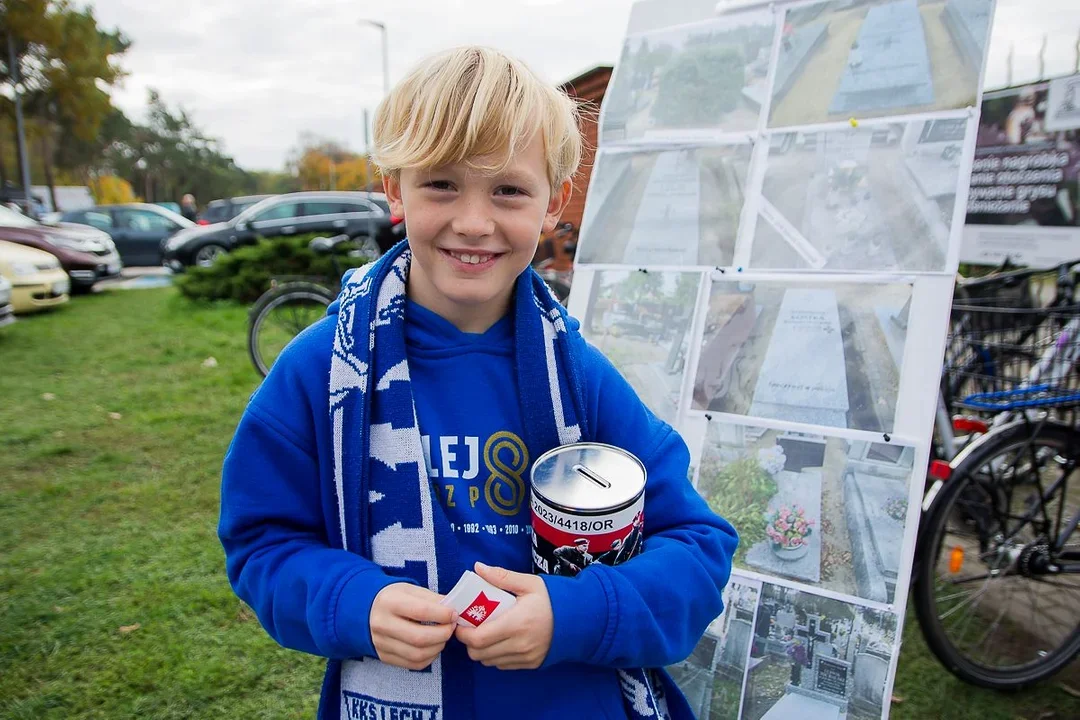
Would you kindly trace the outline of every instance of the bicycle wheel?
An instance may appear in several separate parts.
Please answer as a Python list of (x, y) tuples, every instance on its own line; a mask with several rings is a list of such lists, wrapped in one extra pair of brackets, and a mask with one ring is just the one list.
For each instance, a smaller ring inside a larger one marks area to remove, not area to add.
[(284, 284), (265, 292), (252, 307), (249, 317), (248, 352), (256, 369), (264, 378), (280, 353), (291, 340), (303, 330), (324, 316), (328, 305), (335, 299), (329, 289), (315, 283), (296, 282)]
[[(1069, 521), (1080, 509), (1079, 430), (1056, 423), (1031, 424), (1021, 420), (994, 431), (962, 458), (925, 515), (919, 541), (920, 555), (914, 582), (915, 607), (920, 627), (931, 651), (950, 672), (968, 683), (995, 689), (1017, 690), (1057, 673), (1080, 652), (1080, 574), (1057, 573), (1056, 569), (1080, 556), (1080, 531), (1069, 530)], [(1056, 550), (1054, 541), (1064, 536), (1063, 548)]]

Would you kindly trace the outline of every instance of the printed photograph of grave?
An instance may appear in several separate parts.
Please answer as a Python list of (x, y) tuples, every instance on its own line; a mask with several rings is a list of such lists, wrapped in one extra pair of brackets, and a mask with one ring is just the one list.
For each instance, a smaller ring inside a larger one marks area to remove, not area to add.
[(768, 126), (772, 127), (815, 124), (832, 121), (974, 107), (994, 0), (835, 0), (786, 11)]
[(749, 144), (628, 152), (601, 152), (595, 164), (577, 257), (579, 264), (625, 264), (640, 267), (659, 266), (732, 265), (751, 153)]
[(682, 662), (666, 668), (686, 697), (696, 717), (702, 720), (727, 720), (738, 717), (754, 622), (760, 595), (760, 583), (733, 576), (724, 591), (724, 612), (710, 624), (690, 656)]
[(724, 276), (713, 274), (702, 343), (693, 388), (693, 409), (728, 413), (810, 424), (890, 433), (893, 429), (912, 287), (906, 283), (801, 283), (765, 281), (750, 283), (715, 278)]
[(887, 675), (896, 638), (897, 618), (891, 613), (871, 609), (768, 583), (763, 585), (756, 616), (741, 720), (787, 720), (791, 718), (812, 718), (816, 720), (879, 720), (883, 711)]
[(600, 271), (595, 274), (585, 311), (581, 318), (583, 336), (604, 353), (628, 381), (649, 408), (660, 418), (672, 425), (676, 423), (679, 399), (689, 351), (689, 334), (701, 279), (701, 273), (643, 272), (636, 271)]
[(667, 139), (688, 131), (742, 132), (757, 129), (762, 101), (767, 92), (767, 75), (775, 33), (775, 20), (771, 12), (761, 11), (626, 37), (612, 84), (605, 97), (601, 134), (602, 143), (663, 137)]
[(894, 601), (908, 511), (909, 484), (914, 462), (914, 448), (896, 443), (861, 441), (713, 421), (709, 425), (697, 482), (698, 491), (714, 511), (728, 519), (739, 531), (741, 540), (734, 561), (735, 567), (888, 604)]
[(751, 267), (776, 269), (940, 271), (945, 268), (968, 122), (964, 119), (940, 119), (907, 123), (893, 123), (820, 133), (788, 133), (772, 135), (760, 209), (750, 260)]

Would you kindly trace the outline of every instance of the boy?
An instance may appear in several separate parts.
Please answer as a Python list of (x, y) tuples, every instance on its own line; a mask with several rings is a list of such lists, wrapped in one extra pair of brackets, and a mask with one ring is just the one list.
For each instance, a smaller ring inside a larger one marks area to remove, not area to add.
[[(230, 582), (280, 644), (329, 658), (319, 711), (320, 718), (435, 719), (693, 717), (681, 695), (659, 668), (687, 657), (707, 624), (719, 614), (737, 537), (731, 526), (712, 513), (686, 480), (689, 452), (680, 437), (648, 411), (612, 365), (586, 342), (529, 266), (541, 232), (553, 230), (569, 198), (581, 151), (576, 108), (568, 97), (543, 83), (521, 64), (491, 49), (463, 48), (438, 55), (413, 70), (379, 106), (375, 124), (375, 154), (392, 212), (408, 223), (408, 241), (348, 278), (326, 317), (290, 343), (249, 403), (224, 462), (220, 529)], [(578, 441), (607, 442), (640, 456), (648, 470), (644, 553), (616, 568), (592, 563), (577, 577), (531, 575), (528, 496), (529, 462), (553, 446)], [(455, 627), (452, 610), (437, 603), (467, 568), (518, 598), (514, 607), (478, 627)]]

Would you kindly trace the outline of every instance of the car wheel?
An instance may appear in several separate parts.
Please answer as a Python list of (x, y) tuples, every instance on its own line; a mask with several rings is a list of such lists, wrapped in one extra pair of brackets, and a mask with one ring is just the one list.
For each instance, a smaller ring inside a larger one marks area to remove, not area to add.
[(210, 267), (216, 262), (218, 258), (227, 252), (226, 248), (217, 244), (207, 244), (200, 248), (195, 255), (195, 265), (202, 267)]

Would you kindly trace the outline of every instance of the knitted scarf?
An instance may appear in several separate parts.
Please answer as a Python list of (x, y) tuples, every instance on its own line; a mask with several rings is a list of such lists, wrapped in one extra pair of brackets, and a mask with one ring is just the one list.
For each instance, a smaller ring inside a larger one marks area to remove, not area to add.
[[(456, 539), (441, 506), (432, 498), (413, 399), (405, 343), (406, 284), (412, 255), (405, 240), (373, 264), (346, 276), (341, 293), (329, 384), (340, 547), (370, 559), (392, 575), (411, 579), (434, 592), (447, 593), (464, 571)], [(585, 405), (575, 348), (568, 340), (565, 311), (536, 273), (529, 269), (517, 280), (514, 299), (515, 363), (527, 445), (539, 451), (587, 438)], [(369, 658), (330, 663), (320, 713), (333, 718), (332, 705), (340, 707), (340, 718), (395, 717), (429, 720), (467, 720), (474, 715), (472, 681), (466, 649), (452, 642), (426, 671), (410, 671)], [(632, 717), (667, 718), (658, 680), (641, 670), (619, 671), (626, 706)]]

